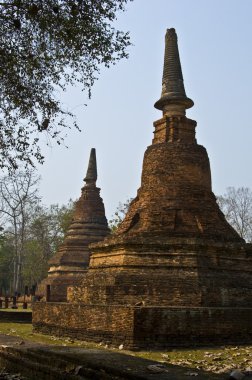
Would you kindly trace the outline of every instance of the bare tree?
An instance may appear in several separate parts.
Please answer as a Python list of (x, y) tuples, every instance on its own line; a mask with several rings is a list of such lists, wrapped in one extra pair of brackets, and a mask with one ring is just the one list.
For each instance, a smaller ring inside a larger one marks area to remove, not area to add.
[(12, 276), (12, 280), (13, 282), (11, 287), (14, 292), (20, 290), (20, 281), (24, 254), (25, 238), (29, 221), (29, 216), (38, 204), (40, 200), (38, 196), (38, 189), (39, 177), (36, 175), (34, 170), (27, 170), (23, 172), (20, 172), (5, 176), (0, 179), (0, 214), (2, 225), (4, 225), (6, 231), (9, 236), (12, 236), (14, 251), (12, 262), (13, 271)]
[(228, 222), (232, 225), (242, 238), (249, 242), (252, 242), (252, 192), (249, 188), (245, 187), (236, 188), (232, 187), (228, 187), (226, 193), (222, 196), (217, 197), (218, 203)]

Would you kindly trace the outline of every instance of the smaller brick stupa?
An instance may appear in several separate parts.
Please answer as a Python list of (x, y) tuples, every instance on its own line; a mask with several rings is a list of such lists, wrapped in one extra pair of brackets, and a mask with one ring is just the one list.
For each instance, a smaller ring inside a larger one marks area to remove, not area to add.
[(72, 221), (67, 232), (63, 243), (57, 252), (49, 262), (50, 267), (48, 273), (48, 277), (42, 281), (37, 290), (37, 294), (47, 296), (47, 300), (61, 302), (66, 301), (67, 286), (76, 286), (86, 273), (89, 263), (90, 252), (88, 246), (89, 244), (103, 240), (109, 233), (109, 231), (103, 201), (100, 195), (100, 189), (96, 187), (97, 175), (96, 153), (94, 148), (91, 148), (89, 163), (85, 179), (85, 184), (82, 190), (81, 196), (75, 205), (75, 209)]

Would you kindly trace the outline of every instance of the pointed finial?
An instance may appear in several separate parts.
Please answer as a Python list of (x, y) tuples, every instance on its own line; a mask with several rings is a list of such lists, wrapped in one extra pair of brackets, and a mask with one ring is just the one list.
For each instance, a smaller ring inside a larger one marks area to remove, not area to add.
[(88, 184), (95, 184), (97, 179), (97, 172), (96, 157), (96, 153), (95, 148), (92, 148), (90, 154), (89, 162), (87, 171), (86, 176), (84, 179), (84, 181)]
[(193, 106), (193, 101), (186, 96), (183, 80), (182, 70), (181, 67), (176, 32), (174, 28), (167, 29), (165, 40), (165, 49), (164, 62), (162, 84), (162, 90), (161, 97), (154, 105), (156, 109), (162, 110), (164, 114), (170, 116), (175, 115), (173, 116), (185, 115), (185, 110)]

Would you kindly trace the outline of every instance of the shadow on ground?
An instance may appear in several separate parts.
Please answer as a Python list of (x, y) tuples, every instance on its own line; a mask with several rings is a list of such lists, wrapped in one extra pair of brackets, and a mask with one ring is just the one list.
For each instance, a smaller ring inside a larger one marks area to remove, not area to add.
[(4, 335), (0, 335), (0, 362), (1, 366), (14, 373), (19, 372), (25, 376), (30, 380), (37, 379), (62, 379), (75, 380), (88, 379), (107, 380), (111, 379), (118, 380), (131, 379), (138, 380), (187, 380), (191, 378), (215, 380), (228, 378), (228, 374), (215, 374), (210, 372), (195, 370), (186, 366), (179, 366), (158, 362), (129, 355), (101, 349), (87, 349), (76, 347), (72, 347), (52, 346), (25, 341), (17, 337)]

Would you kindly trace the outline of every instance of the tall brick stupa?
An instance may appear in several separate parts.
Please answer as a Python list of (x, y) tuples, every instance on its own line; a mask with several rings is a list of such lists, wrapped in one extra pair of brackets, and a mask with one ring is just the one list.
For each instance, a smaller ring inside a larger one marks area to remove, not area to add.
[[(186, 110), (194, 104), (185, 91), (179, 55), (176, 31), (172, 28), (167, 30), (165, 41), (165, 52), (161, 98), (155, 103), (155, 107), (163, 112), (162, 118), (154, 122), (154, 138), (144, 155), (141, 184), (136, 197), (131, 203), (127, 214), (116, 233), (106, 238), (101, 243), (92, 244), (89, 270), (80, 286), (69, 289), (68, 302), (75, 311), (75, 321), (68, 317), (62, 318), (56, 332), (91, 340), (102, 341), (116, 345), (121, 344), (131, 349), (137, 348), (175, 346), (181, 345), (248, 342), (252, 342), (252, 247), (244, 241), (228, 223), (219, 208), (211, 187), (211, 174), (208, 156), (205, 148), (197, 143), (195, 136), (196, 121), (186, 118)], [(55, 332), (55, 323), (53, 314), (46, 308), (46, 323), (40, 323), (36, 316), (33, 323), (40, 331)], [(62, 317), (65, 310), (61, 309)]]
[(66, 301), (67, 293), (67, 287), (77, 285), (82, 277), (86, 274), (89, 263), (90, 252), (88, 246), (92, 243), (102, 240), (108, 235), (109, 231), (103, 201), (100, 195), (100, 189), (96, 187), (97, 175), (96, 152), (94, 148), (91, 148), (90, 157), (86, 177), (84, 178), (85, 184), (82, 189), (81, 196), (76, 203), (72, 221), (65, 236), (64, 241), (57, 252), (49, 262), (50, 267), (48, 273), (48, 277), (39, 285), (37, 293), (45, 295), (49, 291), (50, 295), (47, 295), (50, 301)]

